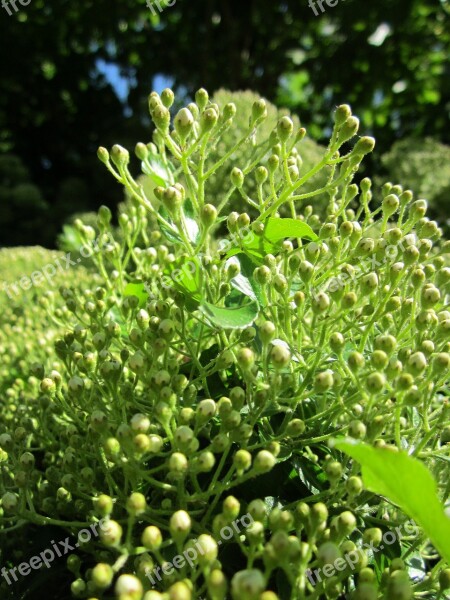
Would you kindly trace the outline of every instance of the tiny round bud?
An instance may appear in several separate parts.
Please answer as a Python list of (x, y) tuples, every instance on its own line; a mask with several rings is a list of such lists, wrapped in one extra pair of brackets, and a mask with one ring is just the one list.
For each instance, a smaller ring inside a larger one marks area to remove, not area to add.
[(249, 370), (253, 366), (255, 361), (255, 357), (253, 351), (249, 348), (241, 348), (237, 353), (237, 361), (239, 366), (244, 370)]
[(115, 588), (115, 592), (118, 598), (122, 599), (123, 598), (127, 600), (141, 600), (144, 590), (141, 582), (136, 576), (124, 574), (119, 576), (116, 582)]
[[(251, 467), (252, 461), (252, 456), (247, 450), (241, 449), (234, 454), (233, 462), (238, 472), (242, 472), (247, 470)], [(269, 456), (273, 458), (272, 455)]]
[(122, 535), (122, 528), (119, 523), (113, 520), (109, 520), (105, 522), (100, 532), (100, 539), (106, 546), (110, 546), (114, 547), (119, 545), (121, 541)]
[(271, 362), (276, 369), (281, 369), (287, 367), (289, 364), (291, 359), (291, 355), (289, 350), (283, 346), (277, 344), (272, 347), (270, 354), (270, 358)]
[(158, 550), (162, 543), (162, 536), (161, 532), (159, 528), (155, 526), (147, 526), (143, 531), (141, 539), (142, 543), (146, 549), (151, 550)]
[(211, 204), (207, 204), (202, 207), (200, 215), (200, 219), (202, 224), (207, 228), (214, 224), (217, 218), (217, 209)]
[(238, 168), (234, 167), (231, 172), (230, 176), (231, 180), (231, 182), (236, 188), (241, 189), (243, 185), (244, 181), (244, 175), (242, 171)]
[(177, 114), (174, 119), (174, 125), (175, 129), (183, 143), (186, 140), (192, 130), (194, 123), (194, 118), (191, 112), (188, 108), (182, 108)]
[(278, 122), (277, 127), (277, 131), (279, 138), (282, 142), (286, 142), (293, 133), (294, 125), (292, 119), (287, 116), (283, 116)]
[(276, 458), (269, 452), (265, 450), (262, 450), (257, 453), (253, 464), (253, 468), (257, 471), (261, 473), (265, 473), (270, 471), (275, 466), (276, 462)]
[(165, 88), (161, 93), (161, 101), (163, 105), (167, 108), (171, 107), (174, 101), (175, 95), (174, 97), (174, 92), (169, 88)]
[(344, 104), (339, 106), (338, 106), (334, 114), (334, 120), (336, 127), (340, 128), (349, 118), (351, 115), (351, 109), (349, 105)]
[(265, 591), (265, 578), (261, 571), (254, 569), (250, 569), (246, 570), (240, 571), (233, 576), (231, 584), (231, 589), (233, 600), (259, 600), (260, 596)]
[(135, 516), (141, 515), (146, 511), (147, 505), (145, 497), (142, 493), (134, 492), (128, 497), (126, 504), (126, 508), (129, 514)]
[(188, 536), (191, 529), (191, 520), (188, 513), (183, 510), (179, 510), (173, 514), (170, 520), (170, 531), (172, 536), (177, 543), (182, 543)]

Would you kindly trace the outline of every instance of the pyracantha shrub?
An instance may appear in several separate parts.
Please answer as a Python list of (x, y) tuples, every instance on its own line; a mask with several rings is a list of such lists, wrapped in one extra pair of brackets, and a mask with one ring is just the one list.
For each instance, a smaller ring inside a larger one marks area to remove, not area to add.
[[(443, 511), (450, 492), (448, 463), (450, 434), (448, 401), (450, 313), (446, 306), (450, 287), (449, 248), (438, 225), (426, 217), (427, 203), (399, 185), (386, 184), (373, 201), (370, 179), (358, 180), (358, 166), (375, 145), (372, 137), (358, 137), (359, 122), (346, 104), (336, 109), (331, 140), (313, 166), (307, 166), (306, 131), (287, 115), (281, 116), (255, 148), (252, 141), (266, 126), (268, 104), (256, 98), (248, 114), (238, 115), (235, 105), (211, 102), (205, 89), (197, 91), (195, 102), (171, 115), (174, 92), (151, 93), (148, 106), (156, 129), (151, 143), (138, 143), (134, 150), (153, 186), (149, 193), (131, 173), (129, 152), (121, 146), (99, 149), (99, 158), (130, 196), (119, 218), (119, 235), (111, 226), (111, 211), (102, 206), (96, 221), (103, 250), (92, 256), (103, 282), (82, 292), (70, 286), (61, 290), (65, 305), (56, 315), (64, 330), (55, 344), (55, 355), (33, 366), (35, 376), (22, 386), (20, 412), (6, 394), (2, 396), (1, 464), (2, 468), (2, 525), (7, 532), (22, 523), (56, 525), (73, 534), (95, 524), (101, 531), (67, 560), (74, 577), (70, 590), (77, 598), (133, 600), (214, 600), (339, 599), (349, 594), (354, 600), (442, 598), (449, 585), (447, 519)], [(222, 136), (233, 136), (234, 120), (250, 124), (227, 150), (219, 151)], [(314, 209), (317, 197), (328, 199), (322, 219)], [(92, 229), (76, 222), (83, 242)], [(320, 186), (308, 185), (320, 173)]]
[(427, 198), (433, 211), (442, 219), (448, 219), (448, 207), (450, 200), (450, 147), (432, 138), (406, 138), (395, 143), (387, 154), (382, 155), (382, 162), (387, 174), (387, 178), (395, 183), (400, 182), (408, 187), (421, 197)]

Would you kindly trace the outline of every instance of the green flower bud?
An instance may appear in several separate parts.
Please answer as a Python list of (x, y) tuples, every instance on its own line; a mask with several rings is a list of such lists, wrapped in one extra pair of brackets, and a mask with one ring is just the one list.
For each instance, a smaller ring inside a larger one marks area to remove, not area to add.
[(327, 368), (327, 370), (317, 374), (315, 378), (314, 389), (319, 393), (327, 391), (333, 387), (334, 383), (333, 371)]
[(411, 600), (413, 597), (413, 592), (408, 575), (404, 570), (399, 570), (392, 573), (388, 578), (386, 594), (386, 600)]
[(161, 101), (163, 105), (167, 108), (171, 107), (174, 101), (175, 95), (174, 97), (174, 92), (169, 88), (165, 88), (161, 93)]
[(111, 515), (113, 508), (113, 501), (111, 497), (102, 493), (98, 498), (94, 499), (94, 503), (96, 512), (100, 515), (104, 517)]
[(351, 115), (343, 124), (339, 131), (338, 136), (337, 142), (339, 146), (340, 146), (355, 136), (358, 131), (359, 127), (359, 119)]
[(335, 522), (337, 531), (340, 537), (344, 537), (348, 536), (355, 530), (356, 526), (356, 519), (354, 515), (349, 511), (343, 511), (337, 518)]
[(249, 370), (253, 366), (255, 361), (255, 357), (253, 351), (249, 348), (241, 348), (237, 353), (237, 361), (239, 366), (245, 371)]
[(334, 114), (334, 118), (335, 126), (339, 128), (350, 118), (351, 114), (351, 109), (349, 105), (345, 104), (338, 106)]
[(300, 419), (294, 419), (288, 423), (286, 430), (286, 435), (289, 437), (297, 437), (303, 434), (306, 428), (305, 422)]
[(191, 520), (188, 513), (183, 510), (179, 510), (172, 515), (169, 526), (171, 535), (176, 543), (179, 544), (183, 543), (189, 534), (191, 529)]
[(146, 511), (147, 507), (146, 499), (144, 495), (140, 493), (134, 492), (128, 497), (126, 504), (126, 508), (129, 515), (138, 516), (142, 514)]
[(328, 295), (324, 292), (320, 292), (320, 293), (316, 295), (312, 298), (311, 307), (313, 311), (318, 314), (324, 313), (328, 309), (330, 305), (330, 300)]
[(265, 589), (265, 579), (263, 573), (256, 569), (250, 569), (246, 570), (240, 571), (233, 576), (231, 584), (231, 589), (233, 600), (260, 600), (261, 595)]
[(293, 132), (294, 126), (292, 119), (287, 116), (283, 116), (278, 122), (277, 127), (277, 131), (279, 138), (282, 142), (286, 142), (291, 136)]
[(111, 566), (105, 563), (99, 563), (91, 570), (91, 580), (94, 584), (97, 589), (102, 590), (106, 590), (111, 584), (113, 580), (114, 576), (114, 572)]
[(363, 156), (368, 154), (372, 152), (375, 146), (376, 141), (373, 137), (363, 136), (358, 140), (353, 149), (353, 154), (357, 156)]
[(261, 98), (255, 101), (252, 106), (252, 110), (251, 123), (256, 124), (260, 122), (267, 117), (267, 104), (265, 100)]
[(406, 392), (403, 398), (403, 401), (405, 405), (410, 406), (416, 406), (420, 403), (422, 399), (421, 394), (418, 388), (414, 385)]
[(188, 580), (180, 581), (175, 583), (169, 588), (168, 595), (168, 600), (192, 600), (192, 595), (191, 590), (187, 581)]
[(281, 345), (273, 345), (270, 354), (270, 360), (273, 365), (276, 369), (281, 369), (286, 368), (289, 364), (291, 359), (291, 355), (288, 349)]
[(56, 390), (56, 385), (52, 378), (44, 378), (41, 383), (40, 386), (40, 390), (45, 394), (51, 396), (55, 394)]
[(319, 502), (313, 505), (310, 510), (310, 516), (312, 525), (315, 529), (322, 525), (327, 521), (328, 515), (328, 509), (324, 503)]
[(319, 562), (322, 566), (333, 563), (341, 557), (341, 553), (338, 547), (332, 542), (325, 542), (319, 547), (317, 553)]
[(364, 531), (363, 536), (363, 542), (371, 545), (373, 544), (376, 548), (380, 545), (382, 541), (382, 537), (383, 533), (381, 529), (377, 528), (369, 528)]
[(169, 469), (172, 473), (180, 475), (184, 475), (188, 468), (188, 461), (185, 455), (178, 452), (174, 452), (171, 456), (169, 460)]
[(330, 480), (331, 481), (335, 481), (339, 479), (342, 475), (342, 471), (343, 471), (341, 463), (337, 461), (330, 461), (328, 462), (327, 462), (324, 469), (326, 474)]
[(207, 91), (203, 88), (200, 88), (195, 94), (195, 101), (201, 113), (204, 110), (207, 105), (209, 100), (209, 96)]
[(431, 284), (427, 284), (422, 290), (421, 299), (423, 308), (430, 308), (437, 304), (441, 298), (440, 290)]
[(352, 600), (377, 600), (379, 597), (378, 591), (375, 585), (370, 582), (361, 582), (361, 575), (360, 575), (357, 587), (354, 592), (352, 596)]
[(395, 213), (398, 209), (400, 204), (399, 198), (394, 194), (390, 194), (384, 198), (382, 202), (382, 208), (384, 216), (389, 217)]
[(199, 456), (194, 458), (196, 470), (203, 473), (210, 472), (213, 468), (215, 464), (215, 458), (213, 453), (209, 451), (204, 451), (199, 454)]
[(210, 107), (203, 112), (201, 116), (201, 130), (202, 134), (206, 133), (212, 130), (216, 124), (218, 120), (218, 114), (214, 108)]
[(424, 217), (426, 213), (428, 207), (427, 200), (419, 199), (413, 203), (410, 207), (409, 215), (411, 220), (415, 222)]
[(203, 534), (198, 537), (196, 546), (197, 546), (199, 550), (199, 554), (198, 558), (199, 564), (205, 566), (210, 564), (215, 561), (218, 555), (218, 546), (215, 540), (209, 535)]
[(168, 109), (160, 103), (153, 110), (151, 115), (154, 123), (157, 129), (163, 134), (168, 132), (170, 123), (170, 113)]
[(116, 582), (115, 589), (116, 596), (121, 600), (141, 600), (144, 592), (142, 584), (138, 578), (132, 575), (123, 574), (119, 576)]
[(266, 285), (270, 282), (272, 277), (270, 268), (264, 265), (260, 267), (257, 267), (254, 271), (253, 275), (256, 281), (261, 285)]
[(227, 581), (225, 576), (223, 572), (219, 569), (213, 569), (209, 574), (206, 581), (207, 585), (208, 592), (212, 600), (225, 600), (226, 595), (227, 591)]
[(116, 143), (112, 148), (111, 153), (111, 158), (114, 164), (119, 168), (125, 167), (129, 162), (130, 156), (129, 158), (129, 153), (126, 149)]
[(182, 142), (184, 142), (192, 131), (195, 120), (191, 112), (188, 108), (182, 108), (177, 114), (174, 119), (174, 127)]
[(257, 454), (254, 460), (253, 465), (254, 470), (260, 473), (266, 473), (270, 471), (275, 466), (276, 462), (276, 458), (269, 452), (265, 450), (260, 450)]
[(349, 496), (355, 497), (359, 495), (362, 491), (363, 489), (363, 485), (362, 481), (359, 477), (355, 476), (351, 476), (346, 482), (345, 486)]
[(162, 195), (163, 202), (168, 211), (175, 214), (183, 203), (183, 195), (178, 188), (174, 186), (170, 186), (164, 190), (163, 197)]
[(109, 162), (110, 158), (109, 153), (107, 149), (103, 147), (99, 147), (97, 151), (97, 155), (100, 161), (106, 164)]
[(407, 363), (408, 370), (414, 375), (419, 375), (425, 370), (427, 366), (427, 362), (426, 358), (422, 352), (416, 352), (410, 356)]
[(207, 228), (211, 227), (215, 222), (217, 218), (217, 209), (211, 204), (207, 204), (202, 207), (200, 214), (200, 219), (203, 226)]
[(252, 463), (252, 457), (250, 453), (246, 450), (240, 448), (235, 454), (233, 458), (233, 462), (238, 472), (242, 473), (250, 468)]
[(162, 536), (161, 532), (159, 528), (155, 526), (147, 526), (144, 530), (142, 534), (141, 539), (143, 546), (147, 549), (151, 551), (157, 550), (161, 547), (162, 541)]
[(139, 160), (144, 161), (148, 158), (149, 152), (149, 151), (148, 147), (143, 143), (140, 142), (136, 144), (135, 149), (135, 154)]
[(447, 352), (437, 353), (433, 358), (433, 370), (437, 373), (447, 373), (450, 368), (450, 354)]
[(269, 158), (267, 162), (267, 166), (270, 173), (273, 174), (278, 169), (280, 161), (279, 156), (276, 154), (272, 154)]
[(243, 185), (244, 181), (244, 175), (242, 171), (238, 168), (234, 167), (231, 172), (230, 176), (232, 185), (239, 189), (241, 189)]
[(380, 372), (374, 372), (369, 375), (366, 380), (367, 389), (371, 393), (375, 394), (381, 392), (384, 388), (386, 384), (386, 378), (384, 374)]
[(73, 595), (77, 598), (82, 598), (84, 595), (87, 587), (85, 582), (80, 578), (79, 578), (72, 582), (70, 588)]
[(255, 171), (255, 178), (258, 184), (261, 185), (265, 182), (268, 176), (268, 173), (267, 169), (263, 166), (259, 166)]
[(1, 503), (6, 512), (11, 512), (13, 511), (17, 508), (18, 504), (18, 498), (17, 494), (11, 492), (8, 492), (4, 493), (1, 499)]
[(122, 535), (122, 528), (119, 523), (113, 520), (109, 520), (104, 523), (100, 531), (100, 539), (104, 545), (114, 547), (119, 546), (121, 541)]
[(375, 272), (371, 272), (361, 278), (360, 283), (361, 287), (361, 291), (366, 294), (370, 294), (374, 292), (377, 288), (379, 283), (377, 274)]
[(313, 275), (314, 271), (314, 266), (308, 261), (302, 261), (299, 266), (299, 274), (301, 278), (305, 283), (309, 282)]

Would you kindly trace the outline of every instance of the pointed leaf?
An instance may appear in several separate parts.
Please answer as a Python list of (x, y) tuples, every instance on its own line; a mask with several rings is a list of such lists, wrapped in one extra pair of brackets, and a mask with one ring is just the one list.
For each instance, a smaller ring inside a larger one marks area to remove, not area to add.
[(397, 505), (422, 528), (443, 558), (450, 563), (450, 518), (446, 515), (437, 493), (437, 485), (432, 475), (422, 462), (410, 456), (405, 451), (394, 451), (388, 448), (375, 448), (369, 445), (351, 439), (334, 441), (334, 446), (349, 455), (361, 465), (364, 484), (368, 490), (384, 496)]
[(214, 306), (214, 305), (204, 301), (200, 306), (200, 308), (203, 313), (210, 321), (210, 322), (218, 327), (225, 329), (240, 329), (252, 325), (258, 314), (259, 306), (257, 302), (253, 301), (247, 305), (235, 308), (226, 308)]

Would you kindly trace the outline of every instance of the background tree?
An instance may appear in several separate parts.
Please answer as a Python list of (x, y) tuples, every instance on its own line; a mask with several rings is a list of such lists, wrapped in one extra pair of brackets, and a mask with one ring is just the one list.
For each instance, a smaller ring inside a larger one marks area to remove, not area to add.
[[(213, 91), (223, 86), (232, 90), (250, 88), (298, 113), (318, 142), (327, 135), (326, 124), (335, 105), (345, 100), (363, 120), (364, 130), (378, 138), (378, 155), (402, 135), (428, 136), (449, 143), (448, 116), (450, 101), (449, 55), (450, 51), (449, 0), (378, 0), (367, 3), (356, 0), (345, 0), (316, 17), (306, 0), (286, 0), (282, 2), (223, 0), (178, 0), (174, 6), (151, 11), (143, 0), (87, 0), (82, 3), (60, 0), (57, 4), (36, 0), (15, 14), (0, 13), (0, 34), (4, 56), (0, 68), (2, 91), (0, 98), (0, 150), (20, 156), (43, 197), (50, 205), (45, 233), (34, 227), (33, 243), (47, 241), (60, 227), (60, 223), (72, 212), (94, 208), (103, 203), (114, 205), (120, 200), (120, 192), (98, 166), (95, 152), (98, 145), (110, 145), (119, 139), (126, 142), (150, 134), (146, 99), (151, 88), (169, 83), (189, 97), (201, 85)], [(22, 212), (20, 219), (32, 218)]]

